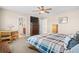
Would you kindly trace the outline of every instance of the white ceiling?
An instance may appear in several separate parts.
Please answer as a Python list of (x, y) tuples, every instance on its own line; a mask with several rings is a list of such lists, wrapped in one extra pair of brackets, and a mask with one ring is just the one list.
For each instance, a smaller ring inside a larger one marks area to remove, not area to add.
[[(11, 10), (17, 12), (25, 14), (38, 15), (40, 15), (36, 12), (32, 12), (37, 9), (37, 6), (3, 6), (0, 8), (8, 9), (6, 10)], [(51, 13), (49, 14), (55, 14), (67, 11), (72, 10), (79, 9), (79, 7), (77, 6), (48, 6), (45, 8), (52, 8), (52, 11), (50, 11)]]

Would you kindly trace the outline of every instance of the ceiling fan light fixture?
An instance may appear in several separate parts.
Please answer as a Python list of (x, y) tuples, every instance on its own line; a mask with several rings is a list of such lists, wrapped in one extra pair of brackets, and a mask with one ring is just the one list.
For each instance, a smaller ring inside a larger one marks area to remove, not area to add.
[(51, 13), (49, 11), (53, 9), (51, 8), (46, 8), (43, 6), (39, 6), (41, 7), (36, 7), (39, 9), (35, 11), (38, 12), (40, 14), (41, 14), (48, 13), (46, 14)]
[(40, 11), (41, 14), (46, 13), (44, 11)]

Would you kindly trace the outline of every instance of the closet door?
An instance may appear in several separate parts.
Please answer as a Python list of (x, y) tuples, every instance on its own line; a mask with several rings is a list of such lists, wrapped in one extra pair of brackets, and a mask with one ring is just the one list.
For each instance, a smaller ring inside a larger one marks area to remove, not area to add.
[(38, 35), (39, 33), (39, 19), (36, 17), (32, 17), (31, 15), (30, 22), (30, 35)]

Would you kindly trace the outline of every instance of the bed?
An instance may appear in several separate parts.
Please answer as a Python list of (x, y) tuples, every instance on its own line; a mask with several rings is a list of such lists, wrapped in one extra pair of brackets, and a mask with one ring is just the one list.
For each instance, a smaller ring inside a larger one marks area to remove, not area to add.
[[(30, 44), (38, 50), (39, 52), (44, 53), (67, 53), (74, 52), (72, 50), (74, 49), (71, 49), (79, 43), (78, 40), (77, 38), (77, 40), (73, 38), (72, 39), (69, 35), (61, 34), (55, 34), (51, 33), (53, 34), (48, 34), (38, 35), (32, 36), (27, 39), (28, 43)], [(78, 50), (78, 49), (77, 48), (77, 50)]]

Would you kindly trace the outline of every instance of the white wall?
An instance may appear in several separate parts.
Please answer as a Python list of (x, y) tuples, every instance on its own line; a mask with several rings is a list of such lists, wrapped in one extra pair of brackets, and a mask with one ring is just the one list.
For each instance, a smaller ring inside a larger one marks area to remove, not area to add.
[(8, 30), (10, 26), (14, 26), (14, 29), (17, 30), (18, 30), (18, 26), (17, 28), (18, 24), (18, 20), (16, 19), (18, 19), (18, 15), (9, 11), (2, 10), (1, 13), (2, 11), (1, 15), (2, 19), (0, 20), (2, 21), (1, 28), (2, 29)]
[(1, 8), (0, 11), (0, 29), (1, 27), (1, 22), (2, 24), (1, 15)]
[(57, 22), (55, 18), (55, 15), (52, 15), (47, 17), (48, 19), (47, 23), (47, 27), (48, 33), (52, 33), (52, 24), (57, 24)]
[[(28, 15), (21, 14), (13, 11), (2, 9), (0, 9), (0, 30), (12, 30), (17, 31), (18, 29), (19, 33), (23, 34), (22, 33), (23, 27), (22, 26), (18, 26), (19, 24), (18, 25), (18, 20), (21, 16), (22, 17), (24, 18), (24, 22), (22, 23), (25, 23), (26, 31), (26, 35), (30, 35), (30, 16), (32, 15), (26, 14)], [(51, 20), (47, 20), (49, 19), (47, 18), (43, 19), (39, 19), (40, 25), (40, 34), (47, 33), (51, 32), (50, 29), (51, 22), (50, 24)], [(8, 27), (13, 26), (13, 28), (11, 29)]]
[[(43, 19), (39, 19), (40, 21), (40, 34), (47, 33), (52, 33), (52, 24), (57, 24), (58, 22), (58, 17), (63, 17), (67, 16), (69, 18), (69, 22), (66, 24), (59, 24), (58, 32), (61, 33), (69, 34), (73, 33), (77, 31), (79, 31), (79, 10), (72, 10), (74, 11), (70, 10), (72, 11), (67, 11), (59, 14), (53, 15), (47, 15), (47, 17)], [(26, 20), (24, 21), (27, 33), (25, 34), (30, 35), (30, 16), (32, 16), (28, 14), (26, 15), (11, 11), (7, 10), (0, 9), (0, 30), (8, 30), (9, 28), (9, 26), (14, 26), (13, 29), (14, 30), (18, 30), (19, 29), (18, 26), (18, 21), (19, 17), (22, 17)], [(22, 31), (22, 28), (21, 29)]]
[[(18, 21), (19, 17), (23, 17), (25, 19), (23, 23), (25, 23), (26, 31), (28, 33), (25, 33), (29, 35), (29, 28), (28, 24), (29, 26), (28, 22), (29, 24), (28, 20), (30, 19), (29, 16), (30, 15), (26, 15), (15, 12), (8, 10), (0, 9), (0, 30), (12, 30), (17, 31), (18, 30), (20, 32), (22, 32), (22, 28), (19, 28), (18, 24), (19, 26)], [(13, 28), (11, 29), (8, 27), (13, 26)], [(20, 29), (21, 30), (19, 30), (19, 29)]]
[(56, 23), (55, 18), (55, 17), (51, 15), (52, 16), (48, 15), (47, 16), (43, 18), (43, 16), (41, 19), (41, 16), (39, 20), (40, 22), (40, 34), (48, 33), (52, 33), (52, 24)]
[[(79, 31), (79, 10), (77, 9), (75, 10), (70, 10), (63, 12), (62, 12), (59, 14), (49, 15), (51, 16), (48, 15), (45, 19), (41, 19), (40, 26), (41, 26), (40, 29), (41, 31), (39, 32), (44, 33), (52, 33), (52, 24), (58, 24), (58, 33), (68, 34), (72, 34), (76, 32), (77, 31)], [(58, 21), (58, 17), (68, 17), (68, 23), (64, 24), (59, 24)], [(47, 29), (46, 30), (46, 28), (47, 28)]]
[(39, 19), (40, 29), (40, 34), (48, 33), (47, 32), (47, 19)]
[(72, 11), (73, 10), (65, 12), (64, 12), (60, 14), (58, 14), (57, 13), (56, 18), (57, 22), (59, 20), (57, 18), (60, 17), (68, 17), (69, 22), (66, 24), (59, 24), (59, 29), (58, 27), (59, 31), (57, 32), (61, 33), (70, 34), (77, 32), (75, 31), (79, 31), (79, 10), (74, 10)]

